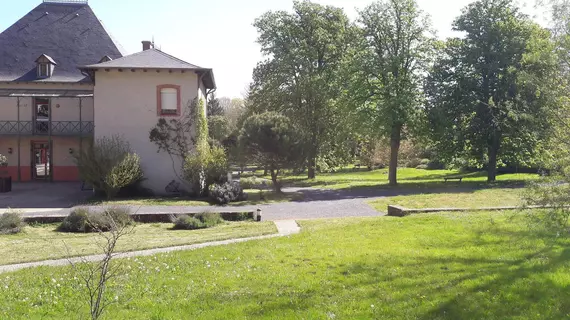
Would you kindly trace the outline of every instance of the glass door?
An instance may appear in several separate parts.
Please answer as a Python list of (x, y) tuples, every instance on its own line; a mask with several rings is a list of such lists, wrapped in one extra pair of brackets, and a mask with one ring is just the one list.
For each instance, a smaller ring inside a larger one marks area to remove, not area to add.
[(32, 142), (32, 176), (34, 180), (49, 180), (51, 175), (50, 164), (50, 150), (48, 142)]
[(38, 98), (34, 99), (34, 107), (35, 132), (37, 134), (49, 134), (50, 114), (50, 103), (49, 99), (43, 99)]

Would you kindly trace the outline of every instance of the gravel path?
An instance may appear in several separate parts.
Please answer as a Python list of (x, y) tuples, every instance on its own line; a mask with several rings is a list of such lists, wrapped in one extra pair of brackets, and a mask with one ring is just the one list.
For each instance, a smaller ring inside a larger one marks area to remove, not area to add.
[[(129, 258), (143, 256), (148, 256), (162, 253), (166, 253), (180, 251), (194, 250), (207, 247), (219, 246), (256, 240), (267, 239), (277, 237), (289, 236), (300, 232), (300, 228), (295, 220), (284, 220), (282, 221), (276, 221), (275, 224), (278, 230), (276, 234), (246, 238), (225, 240), (198, 244), (154, 249), (145, 250), (121, 253), (115, 255), (115, 258)], [(4, 273), (17, 271), (23, 269), (44, 266), (64, 266), (72, 264), (88, 262), (95, 262), (100, 261), (105, 257), (102, 255), (90, 255), (92, 256), (78, 257), (67, 259), (49, 260), (36, 262), (8, 265), (0, 266), (0, 274)]]

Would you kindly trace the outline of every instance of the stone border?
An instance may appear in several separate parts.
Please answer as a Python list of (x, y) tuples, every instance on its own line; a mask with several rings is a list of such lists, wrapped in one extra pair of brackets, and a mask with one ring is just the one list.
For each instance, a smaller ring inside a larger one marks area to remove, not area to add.
[[(193, 215), (199, 212), (177, 213), (160, 212), (158, 213), (135, 213), (130, 215), (135, 222), (144, 223), (171, 223), (174, 218), (186, 215)], [(59, 214), (57, 215), (34, 215), (24, 216), (23, 218), (26, 223), (49, 224), (60, 223), (68, 216), (64, 214)], [(259, 209), (256, 211), (245, 211), (223, 212), (218, 212), (225, 221), (238, 221), (236, 215), (246, 213), (248, 218), (258, 222), (262, 221), (262, 213)]]
[(489, 211), (501, 211), (510, 210), (533, 209), (542, 209), (555, 208), (552, 206), (529, 206), (525, 207), (515, 206), (491, 207), (473, 208), (433, 208), (411, 209), (396, 205), (388, 205), (388, 209), (387, 216), (402, 217), (408, 216), (414, 214), (426, 213), (447, 212), (466, 212)]

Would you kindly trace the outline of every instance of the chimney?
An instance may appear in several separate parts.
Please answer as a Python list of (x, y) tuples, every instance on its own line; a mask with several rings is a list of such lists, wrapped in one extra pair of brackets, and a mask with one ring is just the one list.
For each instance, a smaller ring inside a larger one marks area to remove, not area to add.
[(144, 51), (151, 49), (153, 46), (152, 42), (150, 41), (142, 41), (143, 48), (143, 52)]

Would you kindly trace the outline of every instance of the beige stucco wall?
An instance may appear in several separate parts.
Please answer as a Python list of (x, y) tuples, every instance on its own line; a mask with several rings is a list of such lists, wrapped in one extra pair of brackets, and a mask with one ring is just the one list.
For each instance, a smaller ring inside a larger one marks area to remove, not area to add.
[[(149, 188), (156, 194), (166, 194), (165, 188), (172, 180), (180, 181), (182, 164), (176, 157), (173, 164), (171, 157), (163, 152), (157, 154), (157, 146), (149, 141), (149, 132), (156, 124), (159, 119), (157, 112), (157, 86), (166, 84), (177, 85), (181, 87), (181, 96), (182, 114), (188, 104), (198, 96), (198, 76), (192, 72), (181, 73), (179, 70), (171, 73), (165, 70), (158, 72), (154, 70), (132, 72), (128, 71), (120, 72), (116, 70), (106, 71), (100, 71), (96, 72), (95, 101), (95, 139), (105, 136), (119, 135), (129, 142), (131, 147), (140, 157), (146, 180), (145, 187)], [(167, 116), (167, 120), (173, 118)]]
[[(80, 121), (80, 105), (79, 98), (51, 98), (52, 121)], [(71, 90), (92, 90), (94, 86), (86, 84), (20, 84), (0, 83), (0, 89), (48, 89)], [(18, 120), (18, 115), (17, 98), (13, 97), (0, 97), (0, 121), (14, 121)], [(33, 98), (23, 96), (20, 100), (20, 121), (31, 121), (33, 118)], [(82, 121), (93, 121), (94, 117), (94, 106), (93, 97), (82, 98), (81, 109), (81, 117)]]

